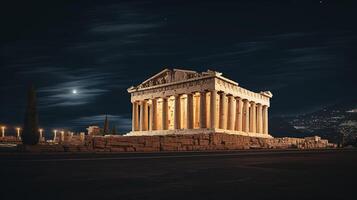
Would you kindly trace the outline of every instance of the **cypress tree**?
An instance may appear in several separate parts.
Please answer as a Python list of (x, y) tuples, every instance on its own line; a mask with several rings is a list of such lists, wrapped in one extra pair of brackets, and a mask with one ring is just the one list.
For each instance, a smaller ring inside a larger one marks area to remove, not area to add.
[(104, 134), (108, 134), (109, 132), (109, 123), (107, 115), (106, 115), (104, 123), (104, 127), (103, 130)]
[(38, 144), (39, 140), (38, 120), (38, 116), (36, 106), (36, 92), (35, 88), (32, 84), (28, 92), (27, 103), (24, 120), (24, 128), (21, 136), (23, 145), (24, 144), (33, 145)]

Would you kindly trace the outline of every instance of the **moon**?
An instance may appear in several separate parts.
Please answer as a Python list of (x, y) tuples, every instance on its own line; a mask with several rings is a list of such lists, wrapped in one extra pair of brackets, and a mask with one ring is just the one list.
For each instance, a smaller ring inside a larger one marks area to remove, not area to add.
[(77, 90), (75, 89), (73, 89), (72, 92), (72, 94), (77, 94)]

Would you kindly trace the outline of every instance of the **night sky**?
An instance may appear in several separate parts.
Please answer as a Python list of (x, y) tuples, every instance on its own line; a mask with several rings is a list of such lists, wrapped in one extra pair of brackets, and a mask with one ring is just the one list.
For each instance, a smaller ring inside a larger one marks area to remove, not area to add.
[(357, 99), (356, 87), (357, 41), (357, 13), (356, 4), (351, 1), (288, 0), (282, 1), (262, 1), (249, 0), (232, 2), (212, 2), (206, 1), (190, 3), (167, 1), (78, 1), (74, 3), (55, 3), (51, 1), (36, 3), (13, 2), (12, 4), (1, 6), (0, 57), (0, 89), (1, 93), (0, 116), (0, 124), (11, 126), (22, 125), (26, 100), (26, 93), (30, 83), (34, 83), (37, 89), (40, 126), (48, 130), (55, 128), (65, 128), (84, 131), (86, 126), (97, 123), (103, 124), (104, 115), (108, 114), (111, 124), (115, 124), (119, 131), (124, 132), (131, 128), (131, 104), (126, 89), (137, 84), (165, 68), (180, 68), (201, 71), (209, 69), (221, 72), (227, 77), (237, 82), (243, 87), (253, 91), (271, 90), (274, 96), (271, 102), (270, 116), (288, 116), (310, 112), (329, 105)]

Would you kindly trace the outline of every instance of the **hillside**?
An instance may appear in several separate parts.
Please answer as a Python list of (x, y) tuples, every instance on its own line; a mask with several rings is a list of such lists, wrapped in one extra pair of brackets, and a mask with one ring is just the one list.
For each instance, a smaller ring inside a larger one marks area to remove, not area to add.
[(275, 117), (270, 119), (270, 131), (273, 136), (278, 137), (282, 137), (286, 136), (293, 137), (303, 137), (313, 135), (317, 135), (322, 137), (328, 139), (333, 142), (338, 142), (343, 134), (344, 141), (347, 143), (355, 142), (357, 135), (357, 105), (356, 101), (342, 104), (338, 104), (324, 108), (315, 112), (307, 114), (295, 116), (296, 117)]

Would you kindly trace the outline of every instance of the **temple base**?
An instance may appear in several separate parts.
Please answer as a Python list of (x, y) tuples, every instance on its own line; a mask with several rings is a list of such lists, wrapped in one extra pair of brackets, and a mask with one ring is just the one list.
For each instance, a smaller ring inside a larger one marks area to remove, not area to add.
[(246, 136), (250, 137), (267, 138), (274, 138), (269, 134), (256, 133), (248, 132), (234, 131), (230, 130), (218, 129), (213, 129), (208, 128), (204, 129), (184, 129), (168, 130), (164, 130), (144, 131), (132, 131), (124, 135), (125, 136), (146, 136), (167, 135), (175, 135), (196, 134), (202, 134), (221, 133), (230, 134)]

